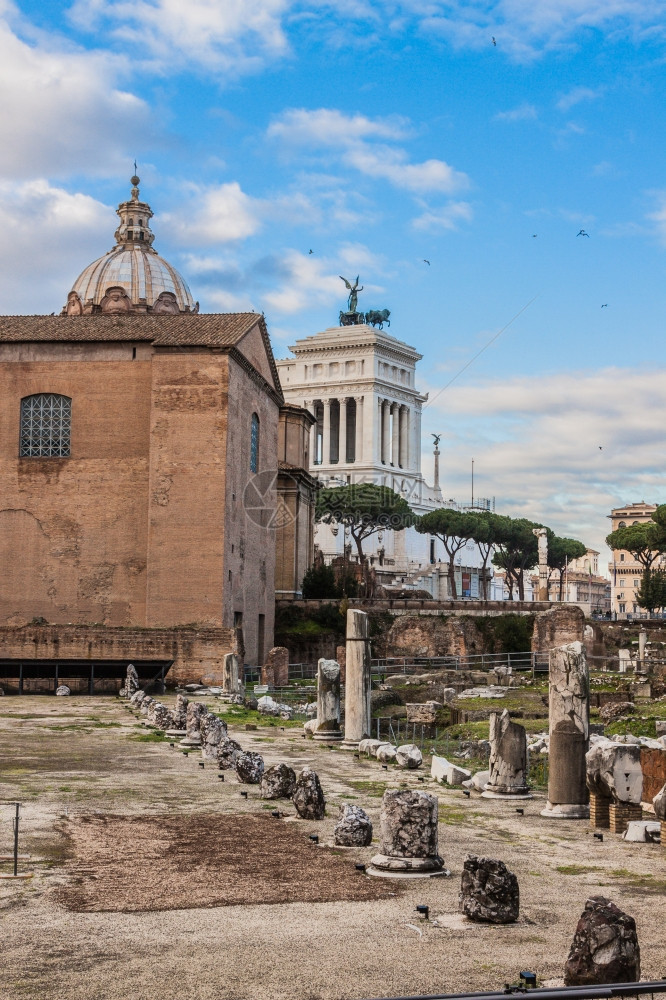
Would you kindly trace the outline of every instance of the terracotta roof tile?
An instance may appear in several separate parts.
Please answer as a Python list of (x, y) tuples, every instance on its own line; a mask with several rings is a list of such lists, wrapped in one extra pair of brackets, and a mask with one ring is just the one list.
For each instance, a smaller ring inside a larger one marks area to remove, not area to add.
[(257, 322), (265, 328), (262, 315), (257, 313), (231, 313), (225, 314), (134, 315), (46, 316), (0, 316), (0, 342), (46, 342), (149, 341), (158, 346), (190, 346), (233, 347)]

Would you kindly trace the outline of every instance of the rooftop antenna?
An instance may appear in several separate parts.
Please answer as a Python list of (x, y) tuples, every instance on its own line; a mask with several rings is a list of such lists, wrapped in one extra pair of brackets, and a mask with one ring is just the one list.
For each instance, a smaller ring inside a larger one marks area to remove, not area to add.
[(471, 466), (472, 466), (471, 475), (471, 507), (474, 508), (474, 459), (472, 459)]

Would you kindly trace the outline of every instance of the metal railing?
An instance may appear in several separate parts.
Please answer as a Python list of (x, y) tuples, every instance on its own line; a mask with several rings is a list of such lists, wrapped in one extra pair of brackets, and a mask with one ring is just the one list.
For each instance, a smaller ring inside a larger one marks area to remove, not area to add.
[(372, 673), (386, 675), (399, 673), (410, 674), (423, 672), (429, 668), (449, 669), (457, 671), (473, 670), (490, 671), (500, 668), (510, 668), (512, 672), (548, 672), (548, 653), (527, 652), (495, 654), (478, 654), (461, 656), (451, 655), (439, 657), (416, 657), (372, 658), (371, 664)]
[(534, 988), (519, 986), (507, 986), (501, 991), (489, 992), (421, 994), (397, 997), (374, 998), (376, 1000), (506, 1000), (507, 996), (528, 994), (534, 1000), (613, 1000), (624, 997), (652, 997), (666, 993), (666, 980), (600, 985), (584, 987)]

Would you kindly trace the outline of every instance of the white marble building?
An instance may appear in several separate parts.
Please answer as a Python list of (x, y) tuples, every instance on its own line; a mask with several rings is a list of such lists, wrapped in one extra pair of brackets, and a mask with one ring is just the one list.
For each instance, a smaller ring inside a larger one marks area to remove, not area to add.
[[(419, 514), (444, 506), (458, 506), (453, 500), (444, 500), (439, 486), (426, 484), (421, 471), (421, 412), (427, 397), (416, 388), (416, 364), (422, 357), (415, 349), (383, 331), (367, 325), (334, 327), (298, 341), (290, 348), (294, 357), (277, 361), (285, 401), (307, 407), (315, 417), (310, 445), (311, 473), (328, 486), (367, 482), (389, 486), (406, 499), (414, 511)], [(370, 537), (364, 544), (364, 551), (380, 576), (383, 585), (427, 590), (437, 598), (447, 598), (447, 557), (439, 540), (409, 529), (400, 532), (384, 531)], [(479, 569), (483, 560), (476, 546), (470, 542), (456, 555), (457, 594), (473, 597), (480, 596)], [(317, 525), (315, 541), (328, 561), (347, 552), (350, 559), (356, 558), (343, 531), (327, 525)]]

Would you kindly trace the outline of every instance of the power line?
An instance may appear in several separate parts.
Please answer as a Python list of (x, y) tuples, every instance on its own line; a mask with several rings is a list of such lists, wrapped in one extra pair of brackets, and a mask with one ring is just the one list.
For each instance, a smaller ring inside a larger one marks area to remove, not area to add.
[(441, 393), (445, 391), (482, 353), (496, 341), (503, 332), (510, 327), (515, 320), (538, 298), (539, 292), (532, 299), (517, 312), (507, 324), (503, 327), (450, 379), (450, 381), (443, 387), (430, 399), (425, 403), (423, 410), (433, 403)]

